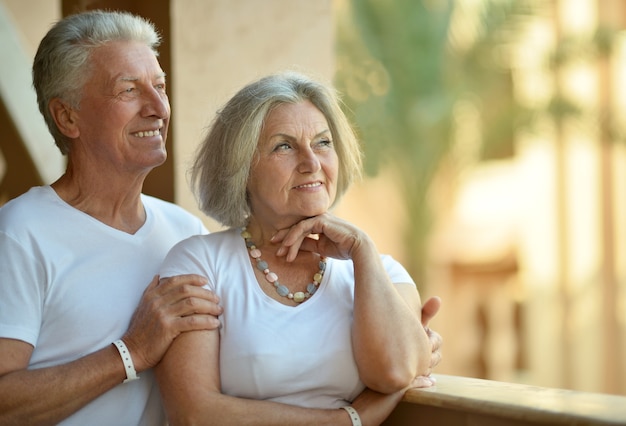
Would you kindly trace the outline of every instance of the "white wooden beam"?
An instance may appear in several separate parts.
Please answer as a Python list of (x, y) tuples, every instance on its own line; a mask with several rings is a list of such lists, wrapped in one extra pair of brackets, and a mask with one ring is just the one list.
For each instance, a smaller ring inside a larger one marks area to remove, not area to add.
[(20, 42), (18, 29), (4, 5), (0, 1), (0, 59), (0, 96), (5, 104), (11, 118), (44, 182), (51, 183), (61, 175), (65, 167), (65, 159), (56, 146), (38, 109), (35, 92), (32, 86), (31, 67), (31, 60), (25, 52)]

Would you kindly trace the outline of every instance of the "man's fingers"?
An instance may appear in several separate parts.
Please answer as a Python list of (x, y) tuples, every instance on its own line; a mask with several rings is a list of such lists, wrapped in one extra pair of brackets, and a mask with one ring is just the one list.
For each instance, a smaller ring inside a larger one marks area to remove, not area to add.
[(173, 299), (170, 303), (175, 303), (181, 300), (192, 298), (197, 298), (204, 299), (213, 303), (219, 303), (219, 297), (209, 290), (201, 287), (207, 284), (208, 280), (203, 276), (192, 274), (180, 275), (161, 279), (159, 283), (158, 290), (162, 296), (168, 296)]
[(435, 331), (431, 329), (428, 330), (428, 335), (434, 350), (438, 350), (442, 347), (443, 340), (440, 334)]
[(218, 329), (221, 325), (221, 323), (217, 317), (213, 315), (207, 315), (196, 314), (188, 316), (178, 318), (178, 331), (181, 332)]
[(207, 278), (200, 275), (194, 274), (188, 274), (184, 275), (180, 275), (169, 277), (159, 279), (159, 287), (163, 287), (168, 289), (174, 287), (179, 287), (187, 284), (200, 287), (206, 285), (208, 281)]
[(411, 387), (416, 388), (424, 388), (433, 386), (435, 382), (434, 381), (430, 376), (419, 376), (415, 378), (411, 384)]
[(219, 304), (220, 300), (218, 296), (213, 292), (203, 287), (208, 281), (205, 277), (193, 274), (169, 277), (161, 279), (157, 290), (159, 293), (160, 305), (164, 306), (169, 306), (168, 310), (174, 315), (178, 317), (185, 317), (196, 314), (217, 316), (222, 314), (222, 308)]
[(423, 304), (422, 309), (422, 323), (425, 327), (432, 320), (439, 310), (441, 305), (441, 299), (437, 296), (435, 296), (430, 298)]

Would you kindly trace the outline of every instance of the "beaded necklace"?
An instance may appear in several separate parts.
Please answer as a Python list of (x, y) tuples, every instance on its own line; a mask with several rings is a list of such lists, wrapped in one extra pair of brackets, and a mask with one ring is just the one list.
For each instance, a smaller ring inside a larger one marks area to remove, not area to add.
[(313, 277), (313, 281), (308, 284), (305, 292), (297, 292), (293, 293), (283, 284), (279, 283), (277, 274), (270, 271), (267, 262), (261, 259), (261, 252), (251, 240), (251, 235), (244, 226), (242, 229), (241, 235), (245, 241), (247, 247), (251, 258), (256, 261), (256, 267), (264, 273), (266, 281), (272, 284), (280, 296), (290, 299), (297, 303), (300, 303), (309, 298), (316, 292), (323, 277), (326, 267), (326, 259), (321, 256), (319, 263), (319, 271)]

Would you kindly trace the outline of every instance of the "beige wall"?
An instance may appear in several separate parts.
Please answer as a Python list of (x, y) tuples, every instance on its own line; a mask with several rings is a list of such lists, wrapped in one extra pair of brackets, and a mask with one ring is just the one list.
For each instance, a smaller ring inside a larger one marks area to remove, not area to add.
[(53, 22), (57, 20), (60, 16), (60, 0), (0, 0), (0, 2), (19, 24), (20, 31), (19, 36), (23, 44), (24, 49), (30, 56), (34, 57), (39, 42), (43, 37)]
[[(271, 2), (254, 0), (173, 0), (172, 5), (172, 20), (174, 79), (175, 94), (172, 100), (176, 147), (175, 157), (177, 203), (197, 213), (195, 200), (188, 189), (188, 183), (185, 174), (194, 151), (218, 107), (243, 85), (263, 75), (288, 68), (305, 70), (330, 82), (334, 71), (334, 31), (331, 0), (276, 0)], [(209, 229), (218, 229), (218, 225), (207, 219)]]

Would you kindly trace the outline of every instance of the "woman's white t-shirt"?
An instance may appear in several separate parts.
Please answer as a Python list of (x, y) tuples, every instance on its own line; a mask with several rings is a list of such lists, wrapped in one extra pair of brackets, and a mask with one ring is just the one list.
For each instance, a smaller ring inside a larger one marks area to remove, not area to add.
[[(208, 277), (207, 287), (219, 295), (224, 312), (220, 318), (222, 325), (220, 332), (220, 368), (222, 392), (229, 395), (251, 399), (268, 400), (299, 406), (317, 408), (336, 408), (349, 404), (364, 388), (357, 371), (351, 344), (351, 329), (353, 318), (354, 286), (354, 273), (352, 261), (347, 260), (327, 259), (326, 271), (317, 291), (309, 300), (295, 307), (285, 305), (266, 295), (257, 282), (240, 229), (232, 229), (203, 236), (194, 236), (179, 243), (169, 253), (160, 272), (161, 277), (192, 273)], [(392, 281), (398, 283), (413, 283), (412, 279), (403, 267), (390, 256), (382, 256), (385, 267)]]

